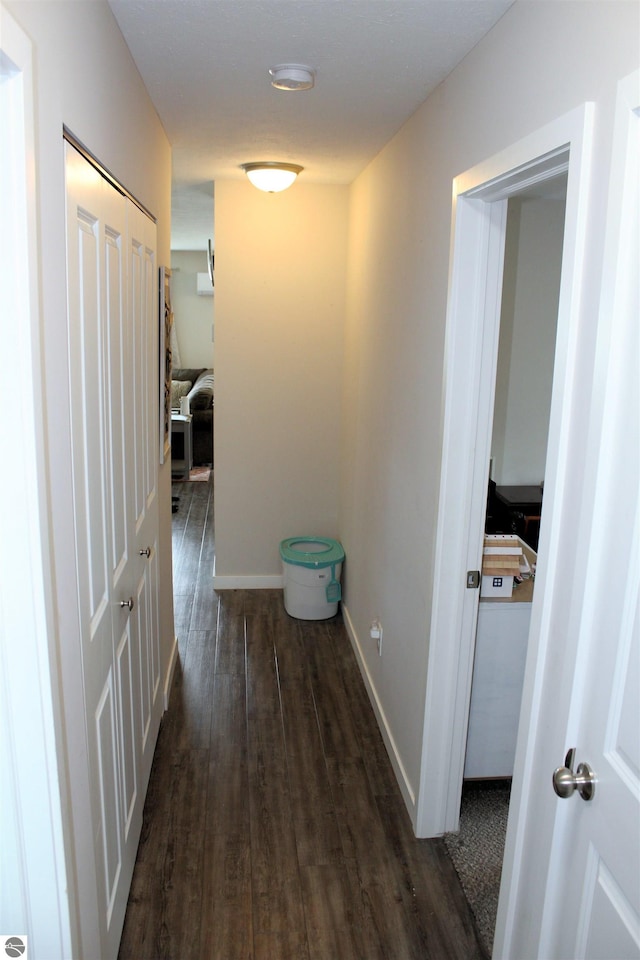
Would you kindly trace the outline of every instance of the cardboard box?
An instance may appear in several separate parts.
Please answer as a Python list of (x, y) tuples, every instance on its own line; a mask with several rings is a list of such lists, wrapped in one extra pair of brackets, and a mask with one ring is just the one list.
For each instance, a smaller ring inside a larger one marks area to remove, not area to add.
[(484, 541), (480, 595), (484, 598), (511, 598), (513, 591), (514, 577), (530, 575), (531, 570), (528, 560), (523, 550), (524, 544), (517, 535), (486, 535)]

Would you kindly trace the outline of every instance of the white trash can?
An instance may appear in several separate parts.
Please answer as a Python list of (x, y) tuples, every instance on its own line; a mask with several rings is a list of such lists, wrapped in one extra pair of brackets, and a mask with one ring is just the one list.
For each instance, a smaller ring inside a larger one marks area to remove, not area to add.
[(284, 599), (285, 610), (292, 617), (305, 620), (319, 620), (331, 618), (336, 615), (341, 597), (341, 587), (340, 580), (344, 556), (344, 550), (339, 542), (332, 539), (312, 536), (288, 538), (280, 543), (280, 553), (283, 567)]

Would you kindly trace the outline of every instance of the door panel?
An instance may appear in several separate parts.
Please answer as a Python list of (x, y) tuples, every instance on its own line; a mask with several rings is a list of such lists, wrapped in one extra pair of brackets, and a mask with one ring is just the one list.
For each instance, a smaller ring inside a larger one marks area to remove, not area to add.
[[(149, 630), (148, 634), (150, 642), (149, 659), (151, 666), (151, 680), (152, 696), (155, 703), (160, 707), (161, 691), (161, 675), (159, 609), (158, 603), (159, 587), (158, 542), (156, 537), (153, 544), (148, 567), (149, 596), (151, 600), (149, 614)], [(157, 431), (155, 439), (157, 440)]]
[(150, 667), (147, 642), (148, 630), (147, 579), (143, 572), (138, 581), (136, 593), (136, 617), (139, 647), (139, 687), (138, 691), (140, 742), (140, 751), (143, 755), (151, 725)]
[(145, 510), (145, 455), (144, 448), (145, 436), (143, 426), (143, 408), (145, 404), (144, 383), (144, 335), (143, 319), (145, 315), (144, 300), (144, 249), (139, 240), (131, 239), (128, 253), (129, 267), (129, 283), (132, 325), (132, 374), (137, 401), (132, 423), (134, 440), (132, 450), (133, 459), (134, 495), (133, 510), (136, 534), (143, 521)]
[[(72, 414), (74, 418), (74, 431), (82, 437), (82, 446), (78, 453), (78, 471), (80, 475), (75, 491), (78, 507), (84, 515), (83, 561), (82, 570), (87, 576), (87, 590), (84, 595), (92, 635), (98, 634), (103, 617), (109, 615), (106, 610), (108, 593), (107, 526), (105, 478), (103, 405), (100, 391), (101, 381), (97, 376), (84, 378), (74, 385)], [(82, 280), (78, 298), (71, 360), (75, 368), (101, 370), (103, 353), (99, 329), (90, 319), (100, 312), (98, 220), (79, 208), (75, 213), (74, 234), (75, 265)]]
[(158, 428), (159, 365), (157, 361), (159, 348), (159, 291), (158, 268), (154, 252), (149, 245), (148, 238), (149, 230), (148, 223), (143, 223), (146, 230), (146, 244), (144, 254), (145, 286), (146, 287), (144, 308), (147, 321), (143, 327), (145, 334), (144, 342), (145, 378), (145, 400), (143, 428), (146, 458), (145, 471), (147, 504), (157, 496)]
[(125, 314), (122, 308), (122, 299), (125, 292), (122, 273), (123, 268), (122, 237), (108, 228), (105, 232), (105, 270), (106, 314), (105, 335), (107, 339), (106, 359), (109, 365), (105, 385), (108, 400), (109, 450), (109, 471), (113, 518), (112, 527), (112, 550), (114, 583), (118, 581), (127, 561), (127, 541), (126, 514), (127, 498), (125, 461), (123, 439), (126, 435), (126, 412), (127, 398), (125, 392), (129, 378), (125, 349)]
[(121, 851), (120, 810), (118, 791), (117, 729), (115, 712), (113, 671), (109, 669), (101, 697), (96, 708), (96, 718), (97, 764), (100, 793), (100, 816), (99, 833), (102, 850), (102, 860), (104, 867), (104, 901), (103, 905), (106, 920), (108, 925), (117, 891), (117, 885), (121, 870)]
[(129, 619), (124, 629), (116, 651), (116, 659), (119, 699), (119, 714), (121, 769), (121, 802), (123, 813), (124, 829), (126, 842), (133, 823), (137, 796), (137, 787), (138, 773), (136, 761), (136, 727), (134, 703), (135, 697), (131, 635), (131, 619)]
[(149, 242), (149, 222), (140, 211), (133, 209), (129, 211), (130, 244), (129, 261), (131, 317), (133, 327), (132, 339), (133, 349), (133, 373), (136, 395), (136, 406), (132, 412), (135, 443), (135, 519), (137, 532), (142, 527), (147, 511), (157, 494), (157, 452), (158, 330), (158, 272), (154, 251)]
[(584, 930), (584, 944), (580, 946), (581, 951), (580, 956), (590, 957), (594, 960), (611, 960), (612, 954), (611, 929), (617, 929), (616, 948), (616, 956), (622, 958), (632, 958), (637, 955), (637, 939), (632, 932), (637, 923), (634, 910), (613, 876), (592, 848), (590, 852), (592, 861), (585, 890), (587, 894), (584, 913), (587, 920)]

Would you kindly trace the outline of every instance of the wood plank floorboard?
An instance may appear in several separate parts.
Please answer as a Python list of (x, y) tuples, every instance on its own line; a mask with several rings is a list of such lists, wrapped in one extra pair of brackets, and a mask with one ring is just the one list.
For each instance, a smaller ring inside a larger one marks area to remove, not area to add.
[(179, 654), (168, 711), (162, 721), (146, 800), (142, 833), (119, 953), (120, 960), (486, 960), (463, 892), (442, 840), (416, 841), (340, 615), (330, 621), (305, 623), (286, 616), (280, 590), (213, 592), (213, 482), (174, 483), (173, 492), (181, 498), (173, 522), (175, 601)]

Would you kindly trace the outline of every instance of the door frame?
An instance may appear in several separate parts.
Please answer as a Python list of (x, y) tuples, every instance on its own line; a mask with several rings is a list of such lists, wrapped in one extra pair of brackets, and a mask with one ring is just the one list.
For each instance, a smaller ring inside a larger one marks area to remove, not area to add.
[[(467, 570), (480, 569), (497, 358), (507, 201), (526, 187), (567, 172), (567, 195), (556, 347), (545, 482), (545, 509), (540, 532), (540, 550), (546, 559), (534, 595), (526, 672), (531, 695), (520, 720), (529, 732), (536, 728), (540, 703), (540, 685), (548, 642), (552, 590), (544, 589), (560, 575), (558, 549), (564, 518), (564, 491), (569, 453), (569, 438), (579, 345), (578, 330), (584, 255), (594, 105), (586, 103), (456, 178), (453, 187), (451, 264), (446, 331), (442, 461), (436, 542), (436, 552), (420, 779), (415, 828), (418, 837), (431, 837), (458, 830), (470, 699), (478, 600), (478, 590), (465, 589)], [(521, 733), (516, 761), (519, 770), (534, 741)], [(526, 790), (522, 813), (526, 816)]]
[(32, 42), (6, 8), (0, 5), (0, 120), (11, 147), (0, 159), (4, 235), (0, 239), (0, 280), (5, 306), (0, 324), (4, 349), (12, 362), (6, 366), (4, 384), (7, 396), (19, 400), (8, 405), (0, 423), (0, 443), (10, 469), (0, 472), (0, 497), (4, 506), (0, 519), (0, 752), (2, 775), (0, 779), (0, 834), (3, 838), (2, 907), (5, 933), (24, 937), (26, 946), (49, 956), (71, 956), (76, 942), (76, 878), (68, 845), (70, 825), (66, 750), (57, 690), (59, 678), (54, 655), (57, 633), (50, 545), (52, 536), (47, 489), (50, 465), (42, 412), (47, 407), (43, 399), (41, 264), (38, 242), (38, 186), (34, 159), (36, 150), (35, 123), (34, 55)]

